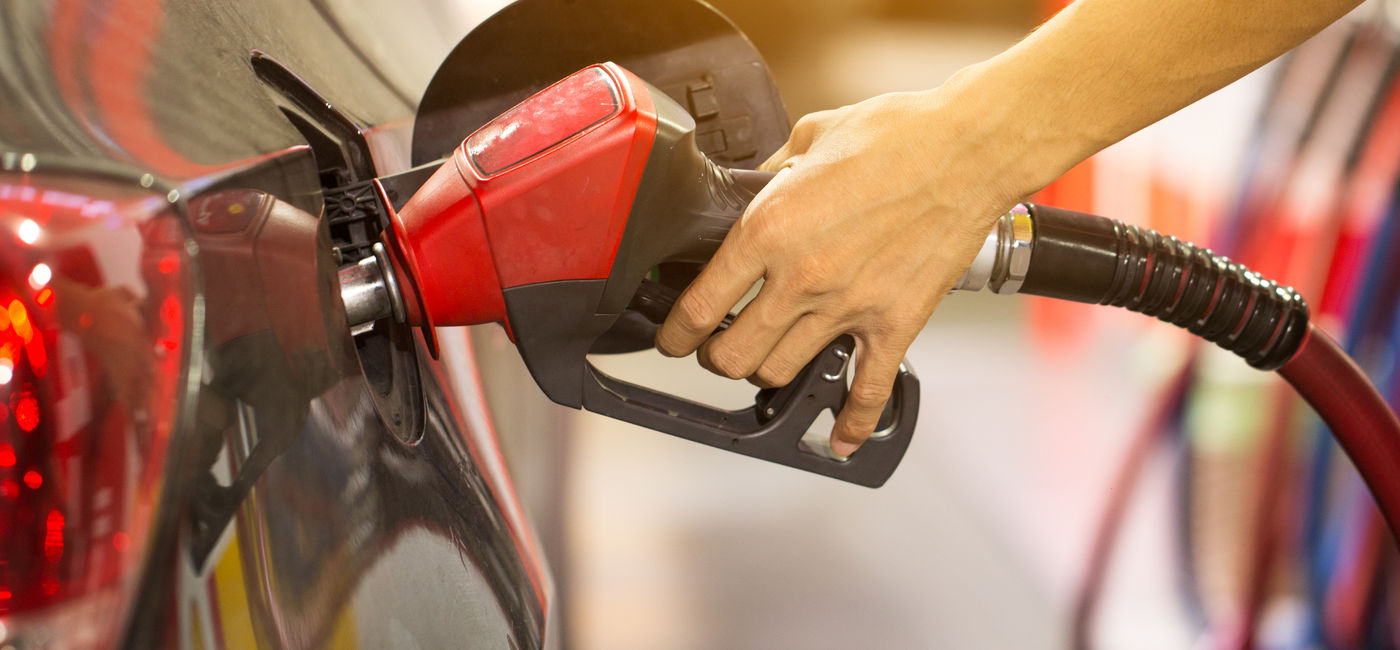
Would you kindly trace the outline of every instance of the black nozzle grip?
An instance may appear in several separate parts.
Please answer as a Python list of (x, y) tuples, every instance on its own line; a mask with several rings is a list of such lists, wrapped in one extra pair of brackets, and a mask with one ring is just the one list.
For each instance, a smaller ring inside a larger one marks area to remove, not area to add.
[(774, 179), (776, 172), (730, 168), (729, 171), (736, 185), (749, 193), (750, 197), (756, 195)]
[(846, 378), (855, 340), (845, 334), (828, 345), (789, 385), (781, 389), (761, 391), (753, 407), (732, 411), (708, 406), (616, 379), (587, 364), (581, 405), (587, 410), (703, 444), (868, 487), (879, 487), (888, 479), (903, 458), (918, 421), (919, 379), (906, 365), (902, 365), (879, 429), (855, 454), (842, 461), (807, 447), (801, 440), (824, 409), (840, 412), (847, 394)]
[(717, 250), (729, 232), (743, 215), (754, 198), (776, 175), (771, 172), (723, 168), (706, 161), (706, 180), (704, 192), (696, 192), (689, 200), (674, 201), (666, 207), (686, 217), (675, 221), (663, 236), (678, 242), (664, 247), (667, 253), (665, 261), (707, 262)]

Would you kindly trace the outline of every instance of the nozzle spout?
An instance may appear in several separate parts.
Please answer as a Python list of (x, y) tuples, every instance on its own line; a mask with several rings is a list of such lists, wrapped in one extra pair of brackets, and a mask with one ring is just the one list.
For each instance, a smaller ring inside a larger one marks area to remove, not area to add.
[(406, 319), (402, 296), (392, 267), (387, 258), (387, 252), (382, 243), (374, 243), (373, 255), (339, 271), (340, 292), (346, 312), (347, 320), (353, 334), (359, 334), (368, 330), (374, 321), (391, 317), (403, 323)]

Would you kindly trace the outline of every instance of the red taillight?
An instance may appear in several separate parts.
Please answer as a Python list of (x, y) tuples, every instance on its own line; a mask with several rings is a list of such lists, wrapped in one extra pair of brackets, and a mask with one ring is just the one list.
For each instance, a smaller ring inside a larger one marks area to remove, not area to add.
[(153, 196), (134, 182), (125, 187), (86, 181), (0, 174), (0, 630), (0, 642), (76, 648), (107, 644), (121, 632), (118, 628), (138, 577), (160, 489), (168, 441), (184, 373), (188, 278), (182, 226), (161, 196)]

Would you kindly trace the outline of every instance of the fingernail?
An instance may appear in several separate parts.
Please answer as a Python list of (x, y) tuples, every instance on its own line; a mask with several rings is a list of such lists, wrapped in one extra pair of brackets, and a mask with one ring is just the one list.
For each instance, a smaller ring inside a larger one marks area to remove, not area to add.
[(843, 459), (849, 457), (859, 448), (859, 444), (848, 442), (836, 436), (832, 436), (830, 443), (832, 452)]

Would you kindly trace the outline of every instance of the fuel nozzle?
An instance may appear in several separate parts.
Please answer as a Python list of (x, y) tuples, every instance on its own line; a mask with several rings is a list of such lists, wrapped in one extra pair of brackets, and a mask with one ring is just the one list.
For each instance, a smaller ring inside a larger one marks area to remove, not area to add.
[[(850, 336), (836, 338), (786, 387), (757, 394), (753, 406), (738, 410), (719, 409), (605, 375), (587, 359), (628, 314), (654, 323), (665, 319), (678, 288), (643, 283), (652, 270), (668, 264), (697, 265), (707, 262), (771, 174), (719, 167), (697, 145), (695, 121), (681, 104), (621, 67), (610, 63), (590, 66), (537, 93), (472, 133), (439, 164), (404, 173), (423, 180), (402, 208), (387, 211), (388, 227), (373, 256), (341, 271), (342, 296), (352, 329), (389, 316), (421, 328), (429, 354), (435, 354), (434, 327), (502, 323), (536, 382), (551, 400), (724, 449), (868, 486), (881, 485), (900, 462), (917, 422), (918, 380), (905, 364), (899, 376), (878, 437), (849, 459), (837, 459), (808, 450), (800, 441), (823, 411), (840, 411), (846, 400), (848, 362), (855, 349)], [(376, 180), (382, 204), (385, 200), (387, 178)]]

